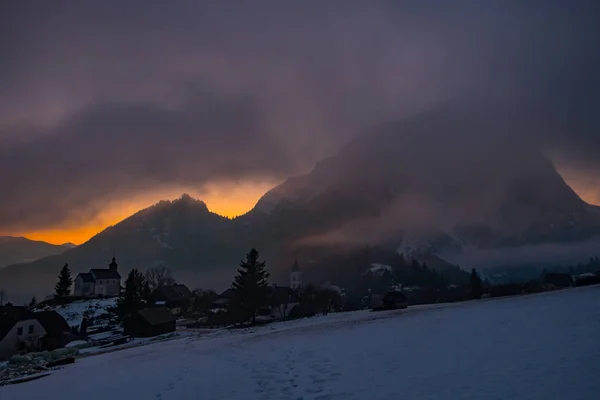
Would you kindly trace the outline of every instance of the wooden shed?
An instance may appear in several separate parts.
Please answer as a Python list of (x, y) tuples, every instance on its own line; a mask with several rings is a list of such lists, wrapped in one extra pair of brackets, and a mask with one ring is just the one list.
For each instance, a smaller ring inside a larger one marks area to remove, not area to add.
[(125, 319), (124, 324), (124, 333), (136, 337), (151, 337), (176, 331), (176, 318), (166, 307), (157, 307), (137, 311)]

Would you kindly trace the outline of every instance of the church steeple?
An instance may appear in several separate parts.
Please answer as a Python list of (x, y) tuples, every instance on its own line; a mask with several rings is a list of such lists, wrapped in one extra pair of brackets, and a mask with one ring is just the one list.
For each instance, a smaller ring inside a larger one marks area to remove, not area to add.
[(118, 264), (116, 263), (116, 259), (113, 255), (112, 261), (109, 265), (109, 270), (113, 271), (117, 271), (118, 267)]
[(299, 266), (297, 258), (297, 256), (295, 256), (294, 264), (292, 266), (291, 270), (290, 283), (290, 287), (295, 290), (296, 290), (302, 287), (302, 273)]

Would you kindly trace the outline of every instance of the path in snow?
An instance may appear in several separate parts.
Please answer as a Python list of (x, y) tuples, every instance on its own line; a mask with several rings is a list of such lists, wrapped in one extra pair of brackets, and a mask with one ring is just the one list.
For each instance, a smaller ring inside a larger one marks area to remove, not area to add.
[(252, 332), (238, 332), (198, 338), (186, 338), (89, 358), (37, 381), (0, 388), (0, 400), (82, 398), (88, 400), (122, 399), (167, 400), (207, 399), (260, 400), (264, 399), (319, 400), (340, 399), (545, 399), (593, 400), (600, 394), (600, 343), (600, 286), (523, 297), (469, 303), (424, 311), (408, 311), (397, 313), (350, 313), (280, 324), (259, 328)]

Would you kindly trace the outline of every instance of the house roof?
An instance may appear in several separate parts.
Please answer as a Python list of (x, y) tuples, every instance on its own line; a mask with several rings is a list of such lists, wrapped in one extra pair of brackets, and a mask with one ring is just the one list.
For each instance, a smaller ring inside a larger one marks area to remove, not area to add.
[(91, 269), (89, 274), (92, 274), (95, 279), (121, 279), (121, 277), (119, 273), (115, 270), (105, 269)]
[(235, 297), (235, 293), (234, 289), (230, 288), (221, 293), (214, 301), (213, 304), (213, 308), (221, 308), (221, 306), (228, 304)]
[(181, 284), (175, 284), (177, 285), (163, 286), (159, 287), (153, 292), (152, 297), (157, 301), (178, 301), (188, 299), (194, 296), (189, 289), (185, 285)]
[(271, 295), (271, 300), (272, 304), (277, 304), (275, 305), (283, 304), (287, 304), (299, 302), (298, 295), (294, 290), (289, 287), (281, 286), (277, 286), (272, 288)]
[(137, 311), (136, 315), (137, 314), (150, 325), (153, 326), (159, 325), (170, 322), (175, 321), (176, 317), (165, 307), (156, 307), (154, 308), (149, 308)]
[(78, 274), (78, 277), (81, 277), (82, 281), (86, 283), (91, 283), (95, 282), (94, 276), (90, 273), (82, 273)]
[(16, 323), (23, 320), (34, 319), (34, 315), (24, 307), (20, 306), (0, 306), (0, 341), (2, 341), (9, 331), (13, 328)]
[(33, 315), (40, 323), (44, 328), (49, 336), (57, 336), (63, 334), (61, 333), (70, 332), (70, 328), (68, 324), (62, 316), (55, 311), (44, 311), (34, 313)]
[(232, 288), (230, 288), (221, 293), (218, 297), (219, 298), (233, 299), (235, 296), (235, 290)]

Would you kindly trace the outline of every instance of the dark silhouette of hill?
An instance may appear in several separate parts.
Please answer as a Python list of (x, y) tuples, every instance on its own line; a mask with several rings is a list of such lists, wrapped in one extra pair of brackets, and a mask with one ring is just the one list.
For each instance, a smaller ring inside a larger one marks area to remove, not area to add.
[(35, 241), (22, 237), (0, 236), (0, 268), (13, 264), (30, 262), (50, 255), (59, 254), (75, 246), (69, 243), (61, 245), (55, 245), (41, 241)]

